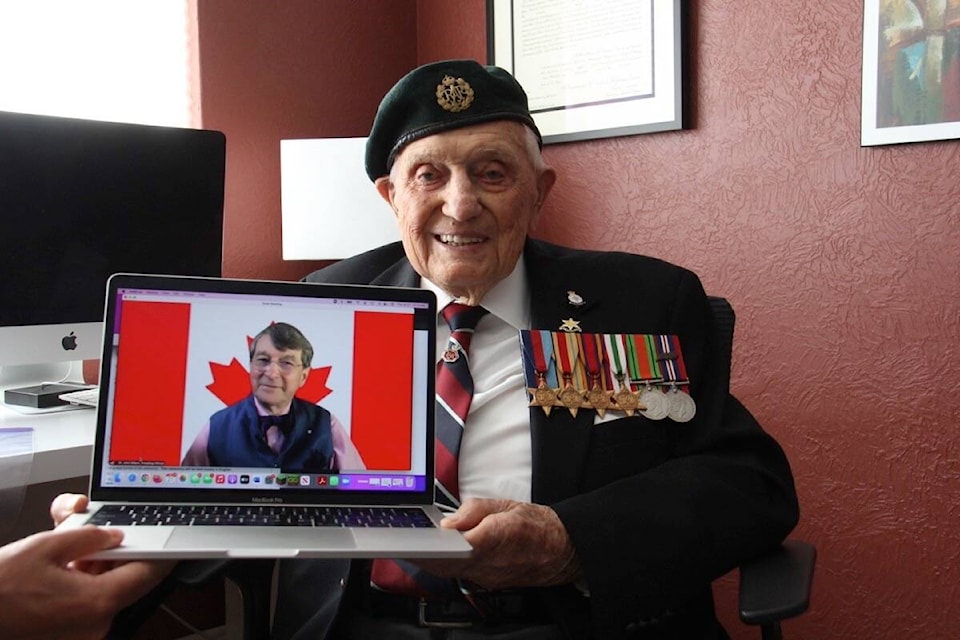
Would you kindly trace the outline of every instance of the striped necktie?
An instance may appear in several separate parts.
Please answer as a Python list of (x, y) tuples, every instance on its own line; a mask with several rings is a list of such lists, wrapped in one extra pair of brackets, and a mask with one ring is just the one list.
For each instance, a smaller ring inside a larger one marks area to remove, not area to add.
[[(487, 313), (487, 309), (451, 302), (441, 312), (450, 327), (451, 333), (447, 346), (437, 364), (436, 383), (435, 502), (456, 509), (460, 504), (458, 477), (458, 458), (462, 433), (472, 400), (474, 388), (469, 368), (468, 353), (474, 330), (481, 317)], [(379, 590), (422, 596), (461, 593), (456, 581), (437, 578), (402, 560), (374, 560), (371, 576), (371, 584)]]
[(457, 303), (451, 303), (443, 309), (442, 314), (450, 327), (451, 333), (446, 349), (437, 365), (436, 384), (436, 468), (435, 501), (454, 509), (460, 506), (458, 474), (458, 459), (461, 439), (474, 392), (473, 381), (469, 368), (468, 352), (475, 328), (481, 317), (488, 312), (482, 307), (473, 307)]

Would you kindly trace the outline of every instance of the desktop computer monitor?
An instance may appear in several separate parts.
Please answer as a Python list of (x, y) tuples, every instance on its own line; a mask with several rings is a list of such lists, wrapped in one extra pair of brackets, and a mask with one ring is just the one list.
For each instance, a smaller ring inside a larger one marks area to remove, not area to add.
[(115, 271), (208, 276), (221, 276), (225, 145), (225, 135), (217, 131), (109, 122), (6, 112), (0, 112), (0, 361), (0, 386), (48, 381), (63, 365), (46, 374), (44, 365), (100, 358), (106, 280)]

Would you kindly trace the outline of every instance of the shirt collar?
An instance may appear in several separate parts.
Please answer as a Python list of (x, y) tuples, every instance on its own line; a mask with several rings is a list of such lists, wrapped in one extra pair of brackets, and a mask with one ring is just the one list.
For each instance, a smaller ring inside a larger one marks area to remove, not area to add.
[[(253, 400), (259, 417), (266, 417), (271, 415), (269, 411), (264, 407), (262, 405), (256, 397), (257, 396), (253, 396)], [(285, 416), (291, 414), (293, 409), (293, 403), (291, 400), (291, 404), (286, 414), (281, 414)], [(278, 418), (281, 416), (274, 416)]]
[[(494, 315), (498, 317), (518, 330), (528, 328), (530, 323), (529, 294), (526, 276), (525, 262), (522, 255), (509, 275), (499, 282), (489, 291), (481, 301), (481, 305)], [(433, 291), (437, 298), (438, 304), (438, 313), (455, 298), (426, 278), (421, 277), (421, 288)]]

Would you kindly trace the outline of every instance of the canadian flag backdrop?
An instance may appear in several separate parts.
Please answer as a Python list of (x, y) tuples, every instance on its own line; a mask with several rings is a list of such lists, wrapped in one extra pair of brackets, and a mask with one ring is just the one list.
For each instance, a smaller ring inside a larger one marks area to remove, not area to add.
[(347, 307), (326, 307), (319, 311), (310, 305), (265, 306), (253, 308), (228, 301), (199, 304), (125, 300), (120, 317), (122, 341), (119, 346), (110, 459), (176, 465), (212, 413), (250, 395), (249, 342), (261, 329), (274, 322), (287, 322), (299, 328), (315, 348), (311, 372), (297, 396), (325, 407), (344, 425), (369, 470), (407, 470), (411, 468), (413, 358), (414, 339), (412, 314), (360, 311)]

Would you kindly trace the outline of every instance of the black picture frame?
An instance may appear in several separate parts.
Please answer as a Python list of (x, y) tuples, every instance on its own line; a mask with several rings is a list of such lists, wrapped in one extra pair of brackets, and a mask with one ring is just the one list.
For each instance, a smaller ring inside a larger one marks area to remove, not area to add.
[(557, 0), (551, 3), (533, 0), (487, 0), (488, 62), (512, 73), (526, 90), (532, 114), (546, 144), (684, 129), (684, 13), (681, 0)]

